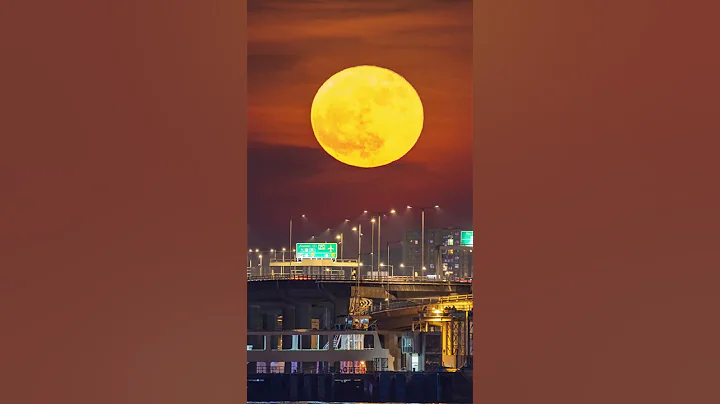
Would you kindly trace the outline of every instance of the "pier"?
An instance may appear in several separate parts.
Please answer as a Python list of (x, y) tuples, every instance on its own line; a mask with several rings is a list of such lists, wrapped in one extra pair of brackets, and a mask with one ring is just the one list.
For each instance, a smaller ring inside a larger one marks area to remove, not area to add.
[(439, 402), (454, 403), (472, 403), (472, 369), (462, 369), (455, 372), (381, 372), (358, 374), (326, 373), (309, 374), (297, 373), (260, 373), (248, 374), (248, 401), (322, 401), (353, 402), (390, 402), (435, 403)]

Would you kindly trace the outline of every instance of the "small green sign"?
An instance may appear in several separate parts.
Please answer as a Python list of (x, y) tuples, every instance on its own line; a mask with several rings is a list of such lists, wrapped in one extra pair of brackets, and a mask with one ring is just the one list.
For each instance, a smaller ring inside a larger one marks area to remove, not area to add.
[(296, 260), (309, 259), (328, 259), (335, 260), (337, 256), (337, 243), (296, 243)]
[(473, 231), (461, 231), (460, 240), (460, 244), (462, 245), (473, 246)]

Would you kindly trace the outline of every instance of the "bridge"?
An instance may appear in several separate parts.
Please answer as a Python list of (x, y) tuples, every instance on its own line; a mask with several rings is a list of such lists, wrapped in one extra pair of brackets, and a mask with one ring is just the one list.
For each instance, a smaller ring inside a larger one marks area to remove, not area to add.
[(455, 295), (434, 297), (422, 298), (416, 298), (398, 301), (389, 302), (385, 304), (378, 304), (373, 306), (370, 311), (371, 314), (376, 316), (381, 314), (396, 315), (403, 310), (410, 310), (416, 312), (423, 309), (444, 310), (450, 307), (454, 307), (460, 310), (472, 310), (473, 306), (473, 294), (466, 294), (464, 295)]
[(422, 312), (441, 313), (451, 309), (472, 312), (473, 308), (473, 294), (465, 294), (463, 295), (454, 295), (423, 298), (408, 299), (397, 301), (390, 301), (373, 305), (370, 310), (370, 314), (380, 329), (389, 330), (407, 330), (412, 328), (414, 319)]
[(313, 271), (248, 275), (248, 327), (250, 331), (262, 331), (273, 330), (280, 326), (283, 330), (302, 329), (331, 329), (349, 315), (354, 303), (358, 303), (355, 299), (360, 298), (360, 305), (367, 309), (375, 305), (383, 303), (390, 304), (397, 300), (403, 300), (443, 296), (471, 294), (472, 285), (470, 281), (458, 280), (440, 280), (424, 277), (378, 276), (378, 274), (370, 274), (354, 279), (349, 273), (326, 271)]

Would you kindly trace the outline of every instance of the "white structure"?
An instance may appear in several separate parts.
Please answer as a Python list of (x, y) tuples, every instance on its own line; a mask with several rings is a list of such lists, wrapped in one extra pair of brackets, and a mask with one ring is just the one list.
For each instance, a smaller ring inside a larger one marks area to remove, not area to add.
[[(336, 367), (338, 372), (349, 373), (363, 373), (367, 370), (388, 371), (395, 370), (395, 358), (387, 348), (381, 346), (378, 331), (350, 330), (287, 330), (283, 331), (264, 331), (248, 332), (248, 337), (262, 337), (263, 346), (254, 347), (248, 346), (248, 362), (257, 364), (257, 372), (268, 372), (268, 367), (273, 371), (280, 372), (284, 371), (285, 362), (291, 362), (293, 371), (297, 370), (298, 364), (309, 364), (314, 368)], [(281, 350), (274, 342), (284, 336), (292, 336), (292, 343), (290, 347)], [(309, 346), (303, 346), (302, 340), (310, 341)], [(305, 370), (306, 366), (300, 365)]]

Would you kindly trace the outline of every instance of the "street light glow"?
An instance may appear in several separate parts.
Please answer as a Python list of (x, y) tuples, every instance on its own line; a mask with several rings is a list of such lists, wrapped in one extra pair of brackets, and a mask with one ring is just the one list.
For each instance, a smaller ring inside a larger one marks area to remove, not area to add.
[(391, 214), (395, 214), (396, 213), (395, 209), (391, 209), (390, 212)]
[(352, 230), (353, 231), (357, 231), (358, 230), (357, 227), (353, 227)]

